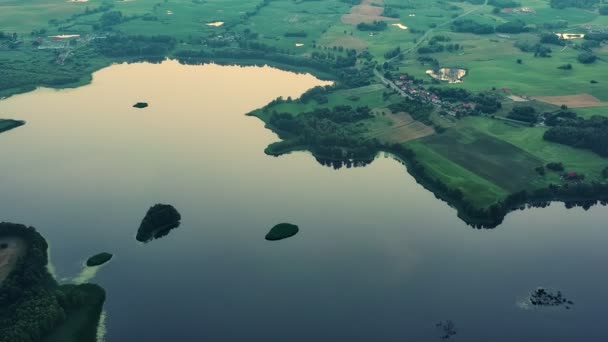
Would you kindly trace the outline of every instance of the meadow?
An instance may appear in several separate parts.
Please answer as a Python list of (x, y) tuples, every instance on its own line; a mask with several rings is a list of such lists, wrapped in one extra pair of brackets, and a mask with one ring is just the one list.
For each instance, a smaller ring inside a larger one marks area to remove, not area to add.
[[(537, 174), (536, 168), (550, 162), (560, 161), (570, 170), (585, 174), (590, 181), (605, 182), (601, 172), (608, 162), (591, 152), (545, 141), (543, 135), (547, 128), (509, 122), (505, 118), (515, 106), (533, 106), (539, 113), (558, 110), (561, 103), (549, 103), (548, 96), (582, 95), (597, 99), (596, 107), (587, 107), (584, 101), (575, 110), (581, 117), (608, 116), (608, 63), (608, 47), (604, 41), (589, 50), (597, 57), (592, 63), (581, 63), (579, 57), (587, 40), (576, 39), (555, 45), (541, 43), (542, 35), (556, 32), (583, 33), (590, 27), (598, 29), (608, 28), (608, 17), (584, 8), (555, 9), (546, 0), (521, 0), (521, 6), (532, 8), (531, 14), (501, 10), (477, 1), (375, 0), (348, 1), (342, 0), (313, 1), (269, 0), (252, 1), (232, 0), (103, 1), (91, 0), (85, 3), (33, 0), (26, 2), (0, 1), (0, 31), (19, 36), (15, 40), (6, 35), (0, 41), (0, 97), (31, 90), (38, 86), (63, 87), (79, 86), (89, 82), (91, 73), (115, 62), (149, 60), (178, 57), (188, 63), (218, 62), (224, 64), (268, 64), (288, 70), (314, 73), (334, 80), (336, 87), (328, 91), (326, 101), (286, 99), (251, 113), (268, 123), (275, 112), (297, 116), (323, 108), (331, 109), (338, 106), (369, 107), (373, 116), (357, 123), (353, 131), (364, 141), (402, 145), (416, 152), (418, 162), (451, 189), (459, 189), (475, 206), (486, 207), (517, 191), (538, 189), (564, 182), (558, 173)], [(423, 87), (463, 88), (474, 93), (492, 94), (500, 99), (502, 107), (493, 114), (460, 118), (435, 110), (425, 122), (415, 120), (417, 113), (391, 112), (388, 107), (404, 99), (388, 89), (378, 75), (394, 78), (405, 74), (419, 80)], [(431, 80), (425, 71), (437, 67), (453, 67), (467, 70), (463, 83), (451, 84)], [(453, 27), (456, 21), (470, 21), (479, 26), (491, 27), (492, 32), (485, 34), (466, 32)], [(494, 32), (500, 25), (519, 21), (525, 24), (524, 29), (511, 33)], [(60, 34), (81, 35), (60, 49), (50, 36)], [(522, 45), (541, 45), (552, 50), (544, 57), (520, 49)], [(122, 37), (127, 42), (100, 49), (107, 37)], [(418, 49), (434, 45), (453, 45), (450, 49), (423, 51)], [(360, 24), (372, 25), (376, 21), (386, 22), (385, 26), (369, 30)], [(510, 95), (535, 101), (513, 102)], [(140, 50), (125, 52), (134, 44), (141, 44)]]

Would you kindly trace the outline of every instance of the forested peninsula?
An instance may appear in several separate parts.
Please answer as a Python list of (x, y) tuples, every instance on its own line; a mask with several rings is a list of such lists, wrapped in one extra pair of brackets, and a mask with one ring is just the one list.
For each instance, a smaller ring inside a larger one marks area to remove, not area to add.
[(10, 263), (7, 275), (0, 283), (0, 342), (37, 342), (42, 341), (83, 342), (96, 342), (97, 327), (105, 299), (105, 291), (97, 285), (92, 284), (72, 285), (59, 285), (47, 269), (48, 259), (48, 244), (35, 228), (24, 225), (4, 222), (0, 224), (0, 240), (8, 240), (0, 250), (0, 255), (4, 258), (17, 258), (16, 263)]

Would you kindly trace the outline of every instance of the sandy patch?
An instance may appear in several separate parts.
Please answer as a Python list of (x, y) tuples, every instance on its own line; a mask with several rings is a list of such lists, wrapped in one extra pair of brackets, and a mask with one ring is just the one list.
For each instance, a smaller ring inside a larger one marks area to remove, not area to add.
[(80, 35), (79, 34), (75, 34), (71, 35), (65, 34), (67, 35), (59, 35), (49, 36), (49, 38), (60, 39), (67, 39), (80, 37)]
[(408, 28), (408, 27), (400, 23), (396, 23), (391, 25), (400, 28), (398, 29), (407, 30)]
[(585, 34), (581, 34), (563, 33), (554, 33), (560, 38), (566, 40), (577, 39), (581, 39), (585, 37)]
[(401, 143), (417, 139), (434, 134), (434, 129), (418, 121), (413, 120), (409, 114), (403, 113), (392, 114), (392, 113), (384, 116), (394, 124), (390, 128), (376, 132), (371, 136), (382, 142), (389, 143)]
[(225, 22), (212, 22), (214, 23), (210, 23), (206, 24), (207, 26), (214, 27), (219, 27), (225, 24), (223, 23)]
[(463, 83), (462, 78), (466, 77), (467, 71), (463, 69), (453, 68), (442, 68), (437, 71), (431, 70), (426, 70), (426, 74), (430, 76), (435, 79), (442, 81), (446, 81), (449, 83)]
[(578, 95), (558, 96), (554, 96), (534, 97), (534, 99), (539, 101), (548, 103), (559, 106), (564, 105), (572, 108), (593, 107), (601, 107), (608, 106), (608, 102), (603, 102), (598, 99), (590, 94), (580, 94)]
[(0, 284), (8, 276), (15, 266), (19, 258), (24, 254), (26, 249), (26, 245), (25, 241), (20, 238), (14, 237), (0, 237)]
[(515, 95), (511, 95), (507, 97), (515, 102), (527, 102), (530, 101), (522, 97)]

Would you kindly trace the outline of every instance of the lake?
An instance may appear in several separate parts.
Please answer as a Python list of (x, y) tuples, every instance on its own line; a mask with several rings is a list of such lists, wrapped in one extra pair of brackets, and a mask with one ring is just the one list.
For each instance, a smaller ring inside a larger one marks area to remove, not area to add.
[[(105, 341), (288, 341), (292, 342), (329, 341), (438, 341), (441, 334), (434, 324), (451, 319), (458, 330), (455, 341), (576, 341), (604, 341), (608, 334), (601, 325), (608, 301), (608, 276), (604, 270), (608, 259), (607, 207), (565, 209), (563, 204), (511, 213), (500, 227), (490, 230), (473, 230), (456, 217), (456, 211), (416, 183), (404, 166), (384, 154), (367, 167), (335, 170), (321, 165), (308, 153), (296, 153), (276, 158), (263, 154), (264, 147), (278, 139), (260, 120), (243, 115), (279, 96), (297, 97), (310, 87), (325, 84), (309, 75), (295, 74), (267, 67), (185, 66), (169, 61), (159, 64), (115, 65), (95, 73), (91, 84), (77, 89), (42, 89), (0, 101), (0, 117), (27, 120), (27, 125), (1, 135), (0, 219), (35, 226), (51, 244), (51, 258), (59, 279), (69, 281), (78, 275), (87, 257), (106, 250), (115, 256), (92, 280), (107, 289)], [(137, 243), (134, 236), (147, 210), (155, 203), (173, 204), (182, 214), (182, 225), (166, 237), (146, 244)], [(528, 308), (521, 303), (538, 285), (559, 290), (576, 303), (571, 310)], [(282, 242), (270, 242), (263, 239), (270, 228), (281, 221), (299, 225), (299, 234)], [(147, 109), (131, 108), (137, 101), (150, 103)]]

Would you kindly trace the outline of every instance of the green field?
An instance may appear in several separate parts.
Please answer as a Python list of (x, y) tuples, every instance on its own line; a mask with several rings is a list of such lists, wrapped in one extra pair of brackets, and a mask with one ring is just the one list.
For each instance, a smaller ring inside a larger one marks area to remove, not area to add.
[[(608, 100), (608, 39), (591, 47), (586, 39), (578, 39), (554, 44), (541, 41), (542, 34), (553, 36), (555, 32), (582, 33), (608, 31), (608, 16), (602, 16), (592, 9), (555, 9), (545, 0), (521, 0), (520, 6), (532, 8), (531, 13), (502, 11), (476, 1), (387, 0), (383, 1), (223, 0), (110, 1), (94, 0), (85, 3), (30, 0), (25, 2), (0, 1), (0, 59), (0, 97), (32, 90), (37, 86), (72, 87), (89, 83), (91, 73), (115, 62), (148, 60), (153, 61), (176, 57), (187, 63), (266, 64), (293, 71), (313, 73), (335, 81), (336, 87), (327, 92), (326, 101), (287, 99), (250, 113), (269, 123), (273, 112), (288, 113), (295, 117), (322, 108), (332, 109), (338, 106), (365, 107), (372, 108), (372, 116), (349, 126), (342, 134), (355, 135), (359, 149), (372, 142), (401, 144), (416, 152), (416, 159), (434, 177), (453, 189), (459, 189), (466, 199), (478, 207), (487, 207), (520, 190), (533, 190), (564, 182), (557, 173), (540, 174), (534, 169), (550, 162), (562, 162), (569, 171), (583, 173), (588, 181), (605, 182), (601, 172), (608, 163), (605, 159), (587, 150), (577, 149), (542, 140), (546, 127), (531, 127), (505, 120), (515, 106), (533, 106), (539, 113), (556, 111), (560, 107), (538, 101), (514, 102), (508, 96), (533, 97), (589, 94), (601, 101)], [(418, 113), (392, 113), (387, 107), (402, 101), (402, 97), (382, 83), (381, 77), (399, 77), (405, 73), (417, 78), (423, 88), (432, 86), (455, 88), (495, 95), (502, 101), (502, 108), (491, 115), (462, 118), (437, 110), (417, 122), (412, 122)], [(463, 83), (449, 84), (432, 80), (425, 72), (433, 67), (457, 67), (468, 71)], [(468, 20), (480, 27), (489, 27), (491, 32), (457, 31), (453, 23)], [(575, 108), (583, 119), (595, 115), (608, 116), (608, 107)], [(510, 33), (495, 30), (501, 25), (522, 20), (526, 28)], [(371, 23), (377, 20), (386, 21), (386, 27), (369, 30), (359, 27), (359, 23)], [(585, 65), (578, 56), (586, 52), (597, 57)], [(435, 51), (418, 51), (422, 47), (433, 48), (432, 44), (453, 46)], [(49, 37), (58, 34), (80, 35), (64, 41)], [(113, 39), (124, 39), (123, 43), (104, 44)], [(537, 51), (550, 48), (543, 58)], [(387, 53), (399, 50), (397, 55)]]

